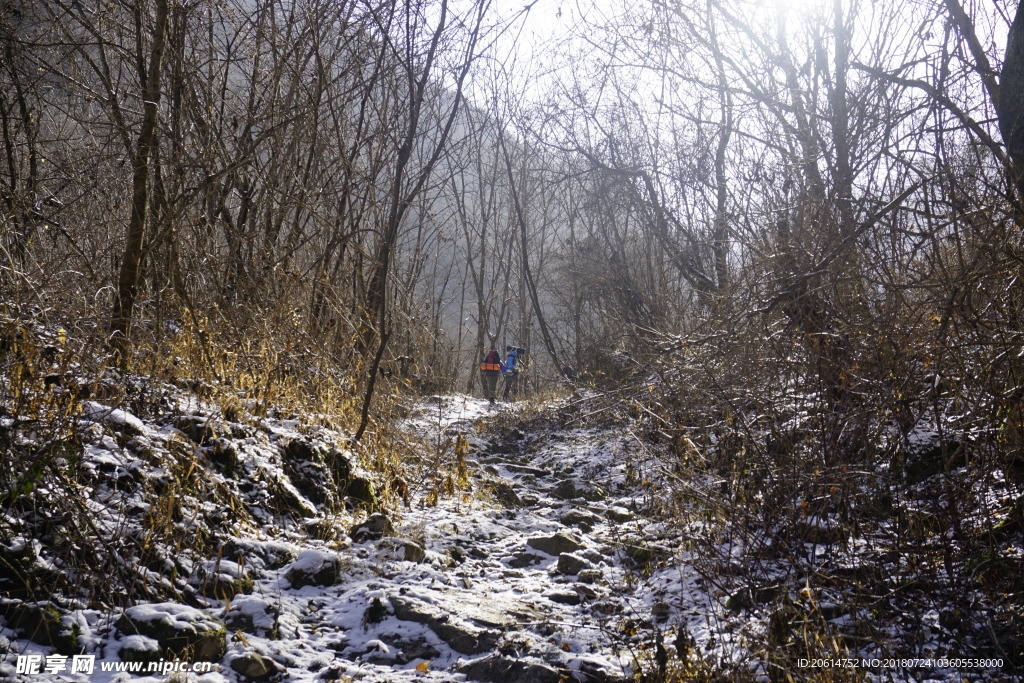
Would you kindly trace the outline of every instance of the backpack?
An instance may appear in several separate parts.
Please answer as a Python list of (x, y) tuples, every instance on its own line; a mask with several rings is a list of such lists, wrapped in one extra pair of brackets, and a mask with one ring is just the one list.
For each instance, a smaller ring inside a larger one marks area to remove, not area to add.
[(500, 358), (497, 351), (491, 350), (480, 365), (481, 371), (488, 372), (497, 372), (501, 371)]

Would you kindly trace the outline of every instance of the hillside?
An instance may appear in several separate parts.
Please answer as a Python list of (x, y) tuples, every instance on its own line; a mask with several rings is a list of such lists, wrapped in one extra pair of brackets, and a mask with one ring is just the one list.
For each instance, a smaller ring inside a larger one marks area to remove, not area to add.
[[(230, 412), (189, 390), (165, 384), (145, 388), (160, 407), (146, 419), (91, 398), (76, 418), (79, 453), (67, 448), (54, 463), (68, 474), (6, 498), (1, 555), (4, 680), (114, 681), (123, 662), (210, 662), (212, 671), (177, 678), (199, 681), (465, 680), (506, 682), (659, 680), (663, 677), (775, 681), (777, 673), (810, 680), (1021, 680), (1021, 531), (1007, 515), (1010, 491), (1002, 481), (973, 479), (969, 467), (942, 473), (919, 470), (897, 484), (884, 469), (857, 472), (856, 499), (843, 514), (757, 516), (757, 502), (745, 511), (728, 508), (729, 484), (711, 471), (700, 475), (617, 398), (589, 391), (536, 407), (523, 403), (489, 409), (484, 401), (464, 396), (434, 396), (411, 405), (398, 435), (417, 456), (407, 461), (403, 480), (388, 480), (345, 447), (346, 434), (291, 414), (256, 415), (239, 406)], [(961, 534), (986, 538), (989, 551), (960, 561), (955, 539), (936, 534), (935, 489), (964, 486)], [(96, 655), (95, 674), (74, 674), (56, 655)], [(39, 655), (44, 674), (18, 674), (31, 655)]]

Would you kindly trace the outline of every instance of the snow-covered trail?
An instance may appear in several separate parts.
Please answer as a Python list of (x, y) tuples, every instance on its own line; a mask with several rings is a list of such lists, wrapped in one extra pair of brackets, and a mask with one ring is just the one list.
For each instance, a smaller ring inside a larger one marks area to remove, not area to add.
[[(306, 673), (289, 668), (292, 680), (331, 680), (331, 676), (371, 681), (431, 680), (558, 681), (571, 671), (580, 680), (630, 680), (636, 655), (626, 625), (651, 619), (651, 600), (645, 587), (638, 588), (625, 568), (629, 539), (644, 532), (644, 523), (633, 511), (641, 502), (626, 487), (645, 467), (643, 451), (623, 435), (584, 430), (556, 433), (515, 431), (501, 443), (476, 443), (468, 457), (473, 476), (471, 493), (441, 499), (435, 507), (416, 504), (396, 522), (396, 537), (420, 542), (427, 552), (421, 562), (394, 560), (407, 552), (404, 546), (384, 539), (356, 545), (356, 562), (346, 570), (350, 578), (327, 588), (307, 588), (292, 598), (300, 612), (302, 636), (282, 643), (295, 658), (315, 662)], [(484, 402), (466, 397), (439, 397), (425, 405), (409, 422), (409, 429), (474, 434), (476, 424), (492, 415)]]
[[(92, 673), (74, 673), (48, 646), (22, 639), (18, 631), (0, 629), (0, 639), (15, 655), (42, 657), (42, 668), (53, 663), (53, 672), (26, 673), (13, 671), (14, 656), (0, 662), (0, 678), (21, 681), (73, 681), (79, 683), (186, 681), (232, 683), (255, 680), (304, 681), (489, 681), (504, 683), (632, 680), (642, 645), (650, 645), (652, 624), (665, 623), (669, 608), (655, 596), (657, 588), (679, 590), (679, 576), (667, 569), (641, 579), (638, 572), (661, 529), (641, 517), (655, 460), (639, 441), (622, 430), (575, 429), (560, 422), (536, 420), (511, 429), (498, 441), (481, 438), (480, 423), (496, 419), (512, 425), (520, 420), (515, 406), (488, 407), (485, 401), (463, 396), (444, 396), (421, 402), (404, 425), (409, 432), (437, 445), (465, 437), (468, 484), (431, 502), (416, 485), (411, 507), (382, 514), (306, 520), (305, 533), (268, 527), (229, 538), (217, 557), (199, 561), (179, 556), (178, 565), (193, 567), (189, 581), (199, 589), (192, 605), (174, 603), (138, 604), (122, 613), (81, 607), (68, 613), (78, 624), (77, 648), (96, 659)], [(264, 420), (264, 436), (237, 434), (238, 463), (246, 478), (270, 476), (285, 443), (305, 438), (294, 421)], [(196, 653), (207, 647), (203, 629), (211, 633), (212, 671), (168, 676), (131, 674), (123, 668), (132, 660), (156, 659), (175, 633), (188, 633)], [(89, 456), (139, 469), (134, 453), (108, 439)], [(168, 430), (131, 423), (139, 437), (159, 449)], [(124, 422), (104, 416), (109, 429), (124, 430)], [(225, 596), (218, 587), (237, 587)]]
[[(934, 583), (899, 598), (882, 621), (866, 609), (875, 594), (838, 577), (865, 575), (870, 591), (905, 585), (913, 556), (886, 552), (893, 582), (878, 574), (876, 551), (891, 542), (888, 521), (860, 536), (807, 543), (777, 522), (731, 526), (710, 498), (722, 490), (717, 475), (705, 482), (685, 480), (664, 440), (634, 434), (629, 420), (610, 420), (596, 428), (605, 398), (595, 394), (538, 407), (488, 404), (466, 396), (437, 396), (414, 405), (403, 427), (420, 452), (404, 461), (412, 506), (371, 513), (342, 506), (339, 497), (374, 503), (370, 475), (331, 422), (287, 413), (225, 415), (219, 407), (171, 386), (163, 390), (160, 412), (146, 420), (96, 401), (86, 403), (78, 425), (84, 445), (76, 475), (92, 530), (78, 540), (85, 546), (126, 547), (120, 567), (137, 579), (109, 584), (129, 586), (132, 595), (110, 595), (107, 584), (75, 584), (77, 578), (97, 579), (61, 546), (64, 532), (39, 515), (5, 516), (6, 534), (0, 538), (0, 681), (99, 683), (298, 681), (482, 681), (486, 682), (625, 681), (661, 662), (769, 681), (764, 640), (774, 636), (776, 651), (790, 650), (792, 668), (821, 641), (796, 641), (801, 628), (835, 635), (834, 652), (872, 659), (892, 652), (1002, 657), (991, 621), (947, 627), (940, 616), (962, 605), (957, 587)], [(852, 670), (867, 680), (960, 680), (974, 664)], [(149, 661), (203, 665), (205, 673), (145, 675)], [(968, 671), (973, 680), (1018, 680), (994, 657), (982, 672)], [(40, 488), (24, 498), (25, 511), (47, 511), (51, 491)], [(927, 509), (928, 487), (897, 501), (908, 510)], [(71, 656), (90, 658), (92, 672), (71, 671)], [(143, 553), (137, 540), (156, 539)]]

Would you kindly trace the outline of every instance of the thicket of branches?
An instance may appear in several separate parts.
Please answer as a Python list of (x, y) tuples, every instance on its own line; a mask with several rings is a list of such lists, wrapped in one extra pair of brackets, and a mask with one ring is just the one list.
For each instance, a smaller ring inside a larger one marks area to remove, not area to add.
[(433, 392), (468, 378), (486, 347), (507, 342), (530, 347), (533, 376), (608, 375), (626, 355), (665, 380), (665, 394), (651, 404), (671, 435), (691, 426), (715, 442), (757, 433), (758, 439), (724, 453), (762, 456), (771, 467), (826, 468), (902, 459), (898, 441), (923, 428), (937, 433), (943, 469), (974, 462), (985, 472), (1019, 476), (1024, 446), (1022, 383), (1021, 94), (1020, 36), (1012, 33), (1004, 62), (1011, 7), (972, 0), (890, 3), (838, 0), (789, 11), (772, 3), (708, 0), (566, 8), (550, 56), (524, 42), (519, 23), (540, 7), (504, 15), (488, 3), (285, 0), (92, 2), (5, 0), (0, 7), (0, 96), (3, 317), (10, 340), (26, 322), (50, 322), (112, 362), (143, 372), (191, 373), (237, 383), (269, 402), (268, 375), (340, 387), (360, 437), (378, 410), (379, 381)]

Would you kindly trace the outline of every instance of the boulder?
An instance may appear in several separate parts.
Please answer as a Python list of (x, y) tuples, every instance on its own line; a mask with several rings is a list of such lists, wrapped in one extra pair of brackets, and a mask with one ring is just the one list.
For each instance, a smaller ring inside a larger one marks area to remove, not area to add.
[(285, 573), (285, 577), (293, 588), (297, 589), (306, 586), (330, 586), (339, 582), (341, 575), (341, 568), (339, 559), (337, 555), (316, 550), (307, 550), (302, 552)]
[(162, 649), (164, 658), (191, 659), (195, 661), (219, 661), (226, 652), (226, 630), (223, 624), (197, 609), (176, 603), (156, 603), (139, 605), (128, 608), (116, 623), (117, 628), (127, 635), (143, 635), (157, 641)]
[(242, 631), (258, 635), (271, 634), (275, 631), (280, 614), (280, 610), (277, 602), (268, 600), (260, 596), (252, 595), (245, 595), (232, 600), (229, 608), (225, 611), (223, 619), (227, 627), (233, 631)]
[(129, 635), (122, 639), (118, 654), (121, 661), (130, 662), (152, 662), (161, 660), (163, 656), (163, 650), (158, 641), (147, 636), (141, 635)]
[(55, 647), (58, 653), (68, 655), (79, 653), (77, 634), (68, 612), (49, 601), (23, 602), (16, 600), (3, 600), (0, 604), (0, 614), (5, 619), (7, 628), (23, 633), (23, 637), (38, 644)]
[(353, 527), (349, 534), (355, 543), (360, 543), (371, 540), (377, 540), (386, 536), (393, 536), (395, 532), (394, 526), (388, 517), (381, 513), (375, 513), (365, 521)]
[(467, 680), (488, 682), (499, 681), (506, 683), (557, 683), (564, 680), (561, 671), (539, 660), (531, 660), (523, 658), (514, 659), (500, 655), (492, 655), (459, 667), (458, 672), (466, 676)]
[(592, 568), (591, 563), (582, 557), (566, 552), (559, 555), (557, 566), (557, 571), (562, 574), (567, 575), (576, 575), (584, 570)]
[(216, 421), (209, 417), (198, 415), (183, 415), (173, 418), (172, 425), (181, 432), (191, 441), (198, 445), (207, 446), (221, 434), (229, 433), (227, 428), (221, 421)]
[(600, 523), (600, 517), (587, 511), (578, 509), (573, 509), (561, 516), (560, 521), (564, 526), (575, 526), (581, 529), (585, 532), (590, 532), (596, 524)]
[(233, 670), (246, 680), (259, 681), (267, 680), (286, 671), (280, 664), (270, 658), (254, 652), (250, 652), (232, 659), (230, 665)]
[(556, 497), (565, 500), (569, 500), (577, 497), (577, 488), (575, 482), (570, 479), (565, 479), (560, 482), (552, 489), (551, 493)]
[(582, 541), (575, 537), (565, 532), (560, 532), (550, 536), (529, 538), (526, 543), (530, 547), (553, 556), (557, 556), (563, 553), (570, 553), (578, 551), (584, 548)]
[(426, 552), (423, 546), (411, 540), (398, 538), (385, 538), (378, 541), (379, 546), (383, 549), (394, 554), (397, 559), (418, 563), (423, 562), (426, 556)]
[(479, 628), (434, 605), (413, 598), (392, 596), (390, 599), (396, 618), (426, 625), (440, 638), (456, 651), (463, 654), (477, 654), (491, 650), (496, 646), (500, 635), (499, 631)]
[(578, 593), (574, 591), (568, 591), (563, 590), (559, 591), (553, 591), (545, 594), (545, 597), (553, 602), (570, 605), (577, 605), (581, 603), (582, 599)]

